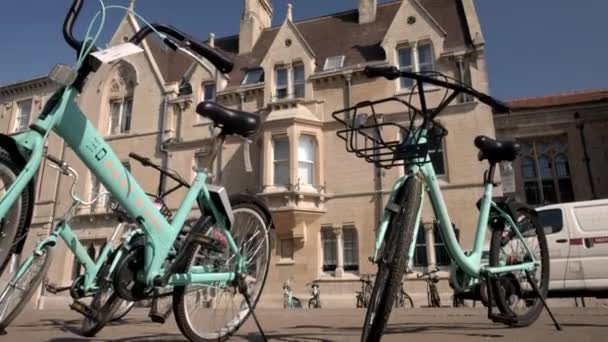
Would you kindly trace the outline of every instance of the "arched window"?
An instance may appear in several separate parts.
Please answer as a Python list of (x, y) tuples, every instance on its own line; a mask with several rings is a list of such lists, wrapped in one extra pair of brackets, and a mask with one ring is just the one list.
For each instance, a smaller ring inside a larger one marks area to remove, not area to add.
[(129, 132), (131, 128), (133, 105), (133, 95), (137, 81), (135, 69), (128, 63), (123, 62), (118, 64), (110, 75), (108, 98), (109, 98), (109, 107), (108, 134), (112, 135)]
[(551, 203), (574, 201), (574, 194), (572, 186), (571, 177), (567, 155), (567, 138), (563, 136), (541, 137), (529, 139), (522, 141), (522, 152), (523, 156), (521, 160), (521, 175), (523, 179), (523, 186), (527, 202), (533, 205), (541, 205)]

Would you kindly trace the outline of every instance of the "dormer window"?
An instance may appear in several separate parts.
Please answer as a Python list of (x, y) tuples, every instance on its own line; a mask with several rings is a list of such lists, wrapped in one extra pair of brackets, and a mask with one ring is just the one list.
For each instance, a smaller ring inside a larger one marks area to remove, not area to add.
[(300, 63), (297, 64), (276, 66), (275, 71), (275, 90), (274, 99), (276, 100), (305, 98), (305, 82), (306, 82), (304, 65)]
[[(430, 43), (419, 43), (411, 46), (402, 47), (398, 48), (397, 52), (400, 71), (419, 72), (426, 72), (434, 70), (434, 62), (432, 47)], [(410, 78), (400, 78), (400, 89), (411, 89), (414, 85), (414, 80)]]
[(325, 61), (324, 68), (323, 66), (323, 71), (328, 71), (341, 69), (344, 65), (345, 55), (342, 55), (338, 56), (328, 57)]
[(251, 85), (260, 83), (264, 81), (264, 70), (261, 68), (256, 68), (258, 69), (254, 69), (248, 70), (242, 83), (242, 85)]

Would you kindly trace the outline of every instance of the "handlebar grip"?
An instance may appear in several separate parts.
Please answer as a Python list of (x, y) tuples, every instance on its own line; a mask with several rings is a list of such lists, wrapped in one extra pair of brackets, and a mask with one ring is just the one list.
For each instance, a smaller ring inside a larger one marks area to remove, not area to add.
[(151, 166), (152, 164), (149, 158), (148, 158), (141, 156), (138, 155), (132, 152), (128, 154), (130, 158), (134, 159), (139, 162), (144, 166)]
[(387, 65), (381, 66), (368, 66), (364, 69), (366, 74), (369, 78), (378, 77), (383, 77), (390, 80), (394, 80), (400, 76), (400, 72), (395, 66)]
[(214, 66), (224, 74), (229, 73), (233, 70), (234, 64), (231, 60), (220, 53), (220, 52), (206, 44), (198, 41), (190, 36), (187, 43), (189, 48), (194, 52), (205, 58), (211, 62)]
[(496, 112), (501, 113), (510, 113), (511, 111), (510, 107), (508, 105), (501, 101), (495, 99), (489, 96), (482, 93), (478, 93), (478, 99), (482, 102), (492, 107)]

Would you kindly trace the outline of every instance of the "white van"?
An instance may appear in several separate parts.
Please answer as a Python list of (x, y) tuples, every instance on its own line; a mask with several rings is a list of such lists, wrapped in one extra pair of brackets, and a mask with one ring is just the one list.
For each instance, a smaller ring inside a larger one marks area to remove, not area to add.
[(540, 221), (546, 232), (550, 256), (550, 276), (549, 297), (579, 296), (608, 297), (608, 200), (595, 200), (593, 201), (575, 202), (551, 205), (537, 208)]

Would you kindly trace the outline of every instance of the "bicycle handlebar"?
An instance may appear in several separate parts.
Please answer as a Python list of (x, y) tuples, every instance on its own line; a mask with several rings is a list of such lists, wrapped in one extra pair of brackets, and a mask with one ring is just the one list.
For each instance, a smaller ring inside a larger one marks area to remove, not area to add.
[(188, 187), (189, 189), (190, 185), (180, 177), (173, 174), (165, 170), (160, 166), (152, 162), (149, 158), (141, 156), (135, 153), (129, 152), (129, 157), (137, 161), (143, 165), (141, 166), (147, 167), (151, 167), (164, 174), (178, 183), (183, 186)]
[[(234, 66), (233, 62), (228, 58), (223, 55), (217, 50), (185, 33), (171, 26), (157, 23), (154, 23), (150, 26), (146, 26), (139, 30), (130, 40), (131, 43), (140, 44), (143, 39), (151, 33), (154, 32), (153, 28), (159, 32), (164, 33), (181, 42), (181, 46), (186, 48), (207, 59), (219, 70), (223, 73), (228, 73), (232, 71)], [(170, 45), (172, 44), (170, 42), (164, 41)]]
[[(151, 25), (158, 31), (166, 34), (181, 42), (180, 46), (188, 49), (210, 61), (215, 67), (223, 73), (227, 73), (231, 72), (234, 66), (233, 62), (216, 50), (206, 44), (195, 39), (191, 36), (180, 31), (170, 26), (156, 23)], [(67, 43), (79, 53), (82, 48), (84, 42), (74, 38), (73, 31), (74, 24), (82, 9), (83, 0), (74, 0), (66, 16), (63, 27), (63, 36)], [(131, 43), (138, 44), (148, 35), (154, 31), (151, 27), (145, 26), (138, 31), (130, 40)], [(173, 48), (172, 42), (165, 40), (166, 44)], [(94, 46), (92, 52), (97, 50)]]
[(460, 85), (456, 83), (442, 81), (435, 78), (418, 73), (398, 70), (397, 67), (389, 65), (384, 65), (380, 66), (366, 66), (365, 71), (366, 75), (371, 78), (376, 77), (383, 77), (389, 80), (394, 80), (401, 77), (410, 78), (423, 83), (427, 83), (441, 87), (468, 94), (491, 107), (497, 112), (502, 113), (509, 113), (511, 110), (509, 106), (500, 100), (495, 99), (488, 95), (477, 91), (471, 88)]

